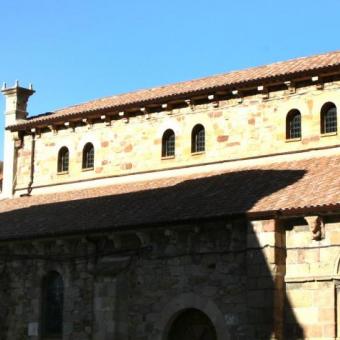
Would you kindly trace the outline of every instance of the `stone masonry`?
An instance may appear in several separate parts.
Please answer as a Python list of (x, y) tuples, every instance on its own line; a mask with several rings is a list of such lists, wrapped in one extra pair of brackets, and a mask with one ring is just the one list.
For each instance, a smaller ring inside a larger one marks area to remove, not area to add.
[[(28, 117), (27, 103), (34, 90), (16, 86), (1, 89), (6, 98), (4, 183), (0, 208), (0, 340), (153, 340), (340, 339), (340, 136), (340, 121), (336, 111), (340, 106), (340, 51), (296, 60), (98, 100), (34, 117)], [(55, 312), (53, 302), (56, 295), (62, 303), (60, 332), (45, 334), (46, 310)], [(288, 113), (294, 109), (301, 113), (301, 138), (287, 138)], [(192, 130), (198, 123), (205, 127), (205, 149), (200, 152), (192, 152)], [(163, 134), (168, 128), (175, 132), (175, 156), (162, 157)], [(323, 131), (322, 109), (330, 102), (335, 109), (335, 126), (331, 133)], [(94, 145), (94, 166), (82, 169), (84, 147), (88, 142)], [(58, 153), (63, 146), (69, 149), (69, 166), (67, 171), (58, 171)], [(61, 279), (53, 288), (54, 295), (45, 289), (44, 282), (50, 273), (57, 273)]]

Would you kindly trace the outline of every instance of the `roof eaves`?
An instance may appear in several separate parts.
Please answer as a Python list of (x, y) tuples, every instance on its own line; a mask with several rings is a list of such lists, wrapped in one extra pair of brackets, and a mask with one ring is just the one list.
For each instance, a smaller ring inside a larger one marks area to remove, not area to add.
[[(156, 96), (152, 98), (136, 100), (122, 104), (101, 106), (91, 109), (81, 109), (78, 111), (57, 115), (58, 110), (50, 115), (45, 114), (32, 117), (25, 122), (9, 126), (5, 129), (16, 131), (28, 127), (36, 126), (40, 123), (52, 123), (63, 122), (67, 118), (74, 118), (98, 112), (115, 109), (115, 110), (131, 108), (133, 106), (151, 104), (155, 102), (164, 101), (176, 98), (180, 98), (183, 96), (199, 94), (207, 91), (216, 90), (223, 88), (233, 88), (243, 86), (250, 86), (265, 82), (267, 83), (272, 81), (283, 80), (290, 80), (287, 78), (306, 76), (316, 71), (320, 72), (333, 70), (338, 68), (340, 65), (340, 61), (329, 65), (319, 67), (317, 66), (308, 68), (301, 70), (289, 72), (282, 72), (277, 74), (242, 80), (222, 83), (190, 90), (183, 90), (172, 94)], [(167, 86), (175, 85), (173, 83)]]

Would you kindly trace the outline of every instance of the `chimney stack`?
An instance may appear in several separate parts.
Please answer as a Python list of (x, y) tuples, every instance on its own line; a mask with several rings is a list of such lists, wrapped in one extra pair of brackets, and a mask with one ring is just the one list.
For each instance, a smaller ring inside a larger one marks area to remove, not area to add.
[[(4, 83), (1, 90), (5, 97), (5, 128), (23, 121), (27, 119), (28, 114), (27, 109), (27, 105), (29, 97), (34, 94), (33, 87), (28, 88), (20, 87), (18, 81), (16, 81), (15, 86), (8, 89), (5, 83)], [(17, 133), (5, 129), (4, 136), (4, 151), (3, 174), (3, 180), (2, 197), (9, 198), (13, 196), (15, 188), (16, 175), (17, 169), (17, 149), (15, 145), (15, 142), (17, 138)]]
[(6, 83), (3, 84), (1, 91), (6, 98), (5, 107), (5, 126), (7, 127), (21, 121), (26, 119), (28, 115), (27, 109), (27, 105), (29, 97), (35, 93), (31, 84), (29, 88), (20, 87), (18, 81), (16, 81), (15, 86), (10, 88), (6, 88)]

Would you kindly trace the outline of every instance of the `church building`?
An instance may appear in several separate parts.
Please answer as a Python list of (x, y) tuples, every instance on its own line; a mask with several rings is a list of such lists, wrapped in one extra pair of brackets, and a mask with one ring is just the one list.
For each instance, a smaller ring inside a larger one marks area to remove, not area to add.
[(35, 92), (32, 86), (24, 87), (17, 82), (13, 87), (2, 86), (6, 106), (5, 111), (3, 182), (0, 204), (0, 340), (157, 340), (340, 339), (340, 143), (338, 109), (340, 105), (340, 51), (336, 51), (204, 78), (107, 97), (33, 116), (28, 115), (29, 99)]

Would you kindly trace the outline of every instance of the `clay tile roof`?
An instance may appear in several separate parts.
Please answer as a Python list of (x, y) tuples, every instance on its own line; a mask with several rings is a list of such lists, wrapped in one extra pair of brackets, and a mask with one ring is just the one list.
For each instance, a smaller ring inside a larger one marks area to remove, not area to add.
[(269, 214), (275, 212), (286, 212), (292, 209), (312, 209), (320, 207), (340, 207), (340, 156), (326, 157), (271, 164), (267, 165), (191, 175), (187, 176), (158, 179), (146, 182), (139, 182), (54, 194), (9, 199), (0, 202), (0, 240), (17, 239), (89, 232), (95, 232), (155, 225), (229, 216), (240, 214)]
[(239, 71), (235, 71), (223, 74), (162, 86), (154, 88), (141, 90), (124, 94), (107, 97), (80, 104), (54, 111), (48, 114), (32, 117), (27, 121), (13, 126), (17, 128), (38, 123), (61, 120), (70, 117), (106, 109), (123, 109), (128, 106), (135, 105), (142, 105), (156, 101), (162, 103), (177, 97), (210, 91), (225, 87), (233, 88), (257, 83), (261, 85), (261, 82), (276, 80), (287, 80), (295, 76), (306, 74), (311, 74), (323, 71), (332, 70), (340, 66), (340, 51), (336, 51), (328, 53), (307, 57), (300, 58), (247, 69)]

